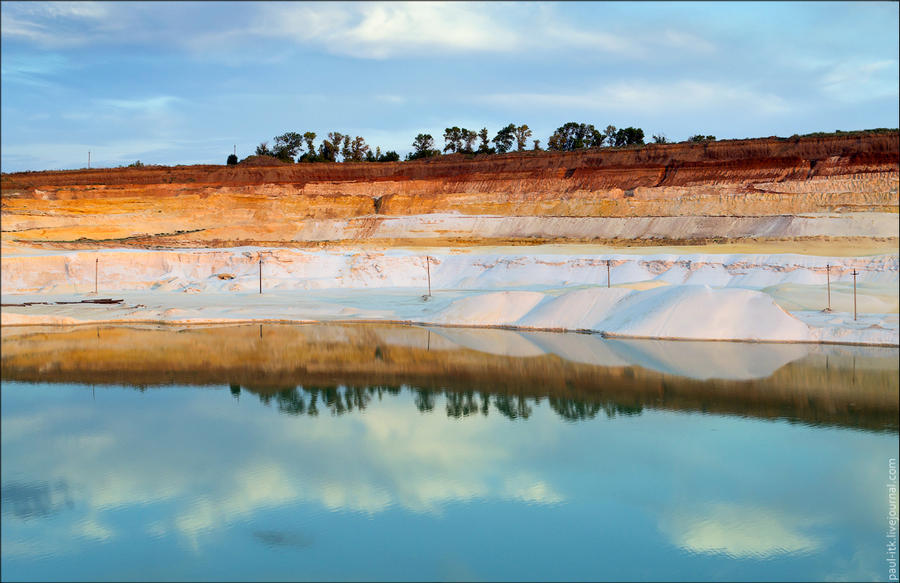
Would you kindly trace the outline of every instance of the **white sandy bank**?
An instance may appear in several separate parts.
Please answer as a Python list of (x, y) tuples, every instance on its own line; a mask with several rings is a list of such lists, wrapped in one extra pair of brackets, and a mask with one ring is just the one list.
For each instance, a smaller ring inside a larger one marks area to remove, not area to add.
[[(116, 250), (5, 254), (2, 258), (3, 304), (90, 299), (97, 268), (99, 296), (125, 299), (123, 305), (39, 305), (2, 307), (2, 324), (72, 324), (96, 322), (134, 322), (203, 323), (276, 320), (287, 321), (384, 320), (465, 326), (501, 326), (528, 329), (587, 330), (614, 336), (689, 339), (848, 343), (898, 345), (898, 271), (900, 264), (897, 254), (844, 257), (772, 254), (579, 253), (576, 245), (571, 252), (541, 252), (540, 246), (506, 253), (433, 249), (426, 255), (418, 250), (351, 251), (241, 248), (209, 250), (157, 251)], [(853, 270), (857, 271), (858, 320), (853, 321)], [(821, 313), (826, 304), (826, 279), (830, 277), (832, 313)], [(423, 302), (429, 272), (434, 296)], [(264, 294), (259, 293), (261, 255)]]

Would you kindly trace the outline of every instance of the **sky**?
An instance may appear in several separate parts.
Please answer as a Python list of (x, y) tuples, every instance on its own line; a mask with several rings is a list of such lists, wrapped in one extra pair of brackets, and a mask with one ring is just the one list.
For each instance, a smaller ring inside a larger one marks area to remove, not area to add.
[(253, 154), (257, 144), (289, 131), (318, 133), (317, 143), (331, 130), (363, 137), (370, 146), (407, 154), (417, 133), (430, 133), (441, 149), (445, 127), (487, 128), (492, 136), (506, 124), (527, 124), (544, 147), (554, 130), (566, 122), (642, 127), (646, 136), (663, 135), (672, 142), (700, 133), (726, 139), (898, 126), (898, 52), (898, 2), (498, 2), (326, 3), (254, 2), (0, 2), (0, 98), (0, 165), (4, 172), (87, 167), (89, 150), (92, 167), (115, 167), (139, 160), (145, 164), (223, 164), (235, 147), (239, 158)]

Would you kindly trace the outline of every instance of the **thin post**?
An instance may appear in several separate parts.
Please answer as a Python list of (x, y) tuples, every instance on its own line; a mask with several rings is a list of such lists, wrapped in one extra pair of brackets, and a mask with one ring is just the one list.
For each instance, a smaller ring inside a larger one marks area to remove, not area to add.
[(258, 261), (259, 269), (259, 294), (262, 294), (262, 264), (263, 260), (261, 252), (259, 255), (259, 263)]
[(428, 296), (431, 296), (430, 270), (430, 257), (426, 255), (426, 267), (428, 286)]
[(98, 272), (99, 258), (95, 258), (95, 286), (94, 293), (97, 294), (98, 292)]
[(610, 260), (608, 259), (606, 260), (607, 266), (607, 287), (609, 288), (611, 287), (610, 278)]
[(827, 289), (827, 311), (831, 313), (831, 305), (830, 282), (830, 264), (826, 265)]
[(857, 306), (856, 283), (856, 279), (858, 272), (854, 269), (852, 273), (853, 279), (853, 286), (854, 308), (854, 321), (858, 320), (857, 319)]
[(236, 143), (233, 147), (233, 153), (236, 157)]
[(90, 169), (91, 157), (91, 151), (89, 151), (88, 154), (88, 169)]

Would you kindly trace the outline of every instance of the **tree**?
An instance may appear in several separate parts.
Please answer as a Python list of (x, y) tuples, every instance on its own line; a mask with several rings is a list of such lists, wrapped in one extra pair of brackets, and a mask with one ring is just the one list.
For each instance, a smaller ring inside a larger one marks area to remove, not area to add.
[(516, 127), (514, 124), (510, 124), (499, 130), (496, 136), (491, 140), (495, 145), (497, 152), (504, 153), (508, 151), (512, 146), (515, 136)]
[(318, 135), (314, 132), (306, 132), (302, 135), (307, 144), (308, 152), (311, 156), (315, 156), (316, 150), (313, 142)]
[(535, 139), (537, 140), (533, 140), (533, 145), (534, 143), (533, 150), (536, 151), (541, 151), (542, 149), (540, 146), (541, 139)]
[(526, 123), (522, 125), (515, 128), (514, 133), (517, 144), (517, 151), (524, 151), (529, 137), (531, 138), (532, 132)]
[(462, 130), (458, 127), (455, 126), (451, 128), (446, 128), (443, 137), (446, 144), (443, 151), (457, 152), (462, 149)]
[(669, 143), (668, 140), (664, 134), (659, 134), (657, 135), (653, 135), (653, 137), (654, 143), (659, 144), (664, 144)]
[(471, 131), (467, 129), (463, 128), (461, 131), (461, 139), (463, 143), (463, 152), (469, 153), (473, 153), (473, 147), (475, 142), (478, 137), (477, 132)]
[(700, 142), (715, 141), (716, 137), (712, 135), (706, 135), (698, 134), (692, 136), (688, 138), (688, 141), (697, 143)]
[(607, 144), (611, 146), (614, 144), (614, 138), (617, 130), (615, 126), (609, 124), (604, 131), (604, 135), (606, 139)]
[(481, 139), (481, 143), (476, 153), (483, 154), (492, 154), (496, 151), (489, 146), (489, 134), (486, 126), (477, 133), (477, 137)]
[(395, 162), (400, 160), (399, 154), (395, 151), (387, 151), (382, 155), (378, 156), (377, 161), (380, 162)]
[(328, 162), (335, 162), (338, 152), (338, 148), (329, 140), (323, 140), (319, 147), (319, 153), (318, 157), (321, 161)]
[(416, 136), (412, 145), (415, 151), (410, 153), (407, 157), (407, 160), (413, 160), (435, 156), (440, 154), (440, 151), (434, 149), (434, 138), (429, 134), (421, 134), (421, 133)]
[[(366, 154), (369, 153), (369, 147), (365, 142), (364, 138), (357, 136), (350, 142), (349, 137), (345, 137), (345, 144), (348, 148), (349, 159), (355, 162), (361, 162), (366, 158)], [(348, 157), (346, 153), (343, 159), (347, 160)]]
[(273, 156), (272, 152), (268, 147), (268, 143), (265, 141), (260, 143), (257, 147), (255, 151), (255, 155), (262, 156)]
[(619, 129), (615, 134), (614, 139), (615, 141), (614, 146), (619, 147), (633, 145), (643, 145), (644, 131), (639, 128), (629, 127), (627, 128)]
[(595, 147), (600, 147), (606, 138), (604, 134), (595, 129), (592, 124), (588, 124), (572, 122), (568, 122), (557, 129), (548, 141), (548, 149), (559, 151), (571, 151)]
[(351, 136), (345, 135), (343, 138), (341, 152), (343, 162), (350, 161), (352, 157), (351, 144)]
[(236, 155), (232, 154), (228, 156), (227, 161), (227, 165), (235, 165), (238, 163), (238, 159)]
[(292, 162), (298, 150), (302, 147), (303, 141), (303, 136), (295, 132), (287, 132), (275, 138), (275, 143), (270, 154), (283, 161)]

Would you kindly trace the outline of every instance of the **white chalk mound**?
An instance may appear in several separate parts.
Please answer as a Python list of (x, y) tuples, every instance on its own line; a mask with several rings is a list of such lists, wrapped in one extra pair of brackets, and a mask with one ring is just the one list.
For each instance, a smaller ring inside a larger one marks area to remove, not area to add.
[(457, 325), (479, 325), (483, 326), (500, 325), (511, 325), (527, 313), (544, 298), (545, 294), (539, 292), (517, 291), (504, 291), (476, 295), (460, 299), (453, 302), (448, 307), (433, 315), (429, 320), (434, 323)]
[(566, 293), (558, 297), (549, 297), (539, 292), (496, 292), (476, 295), (458, 300), (429, 319), (432, 323), (446, 324), (577, 330), (591, 330), (617, 336), (704, 340), (751, 340), (801, 342), (813, 340), (809, 326), (786, 312), (764, 293), (745, 289), (713, 289), (707, 286), (669, 286), (643, 291), (624, 289), (589, 288)]
[(715, 289), (704, 286), (676, 286), (653, 289), (626, 297), (616, 305), (611, 315), (601, 322), (602, 331), (614, 335), (641, 337), (676, 338), (704, 340), (736, 339), (740, 340), (807, 341), (811, 340), (808, 326), (779, 307), (769, 295), (753, 290), (727, 288)]

